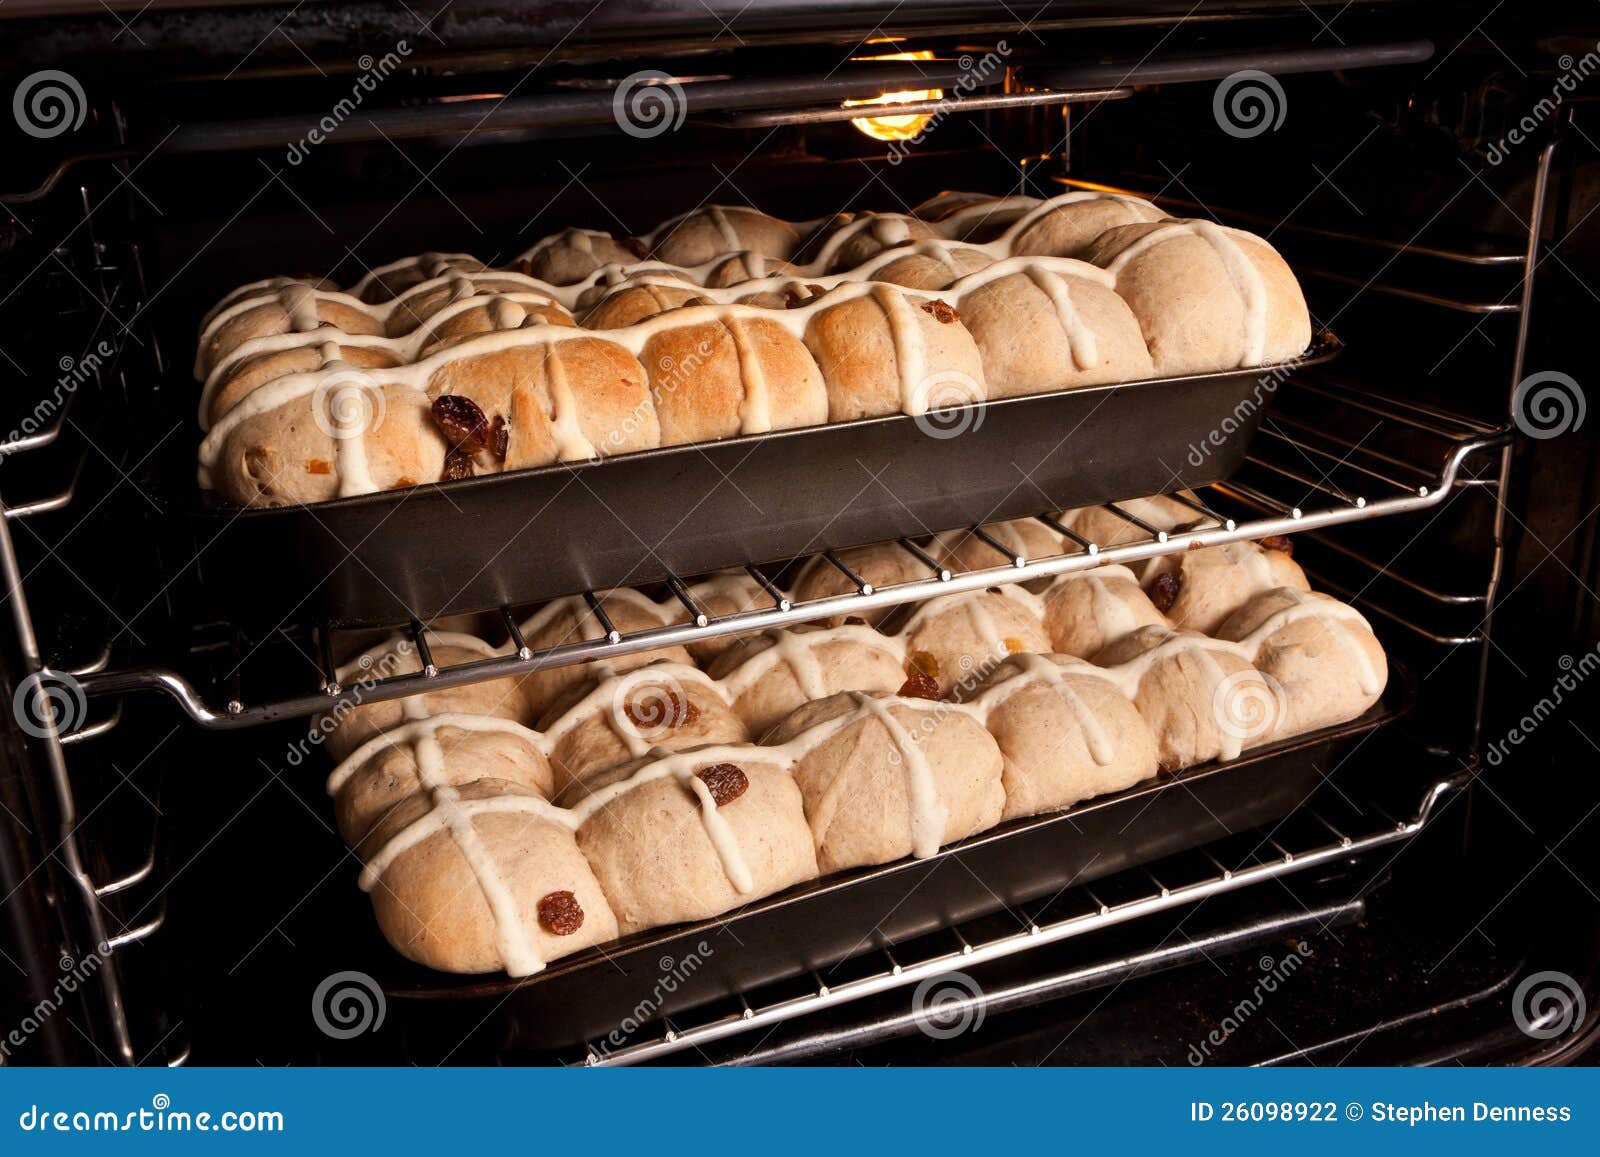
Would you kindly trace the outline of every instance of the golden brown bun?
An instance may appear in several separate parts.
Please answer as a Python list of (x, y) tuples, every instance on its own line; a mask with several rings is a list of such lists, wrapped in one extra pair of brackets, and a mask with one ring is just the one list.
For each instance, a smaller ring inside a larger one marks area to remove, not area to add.
[(646, 368), (663, 446), (710, 441), (731, 436), (823, 424), (828, 418), (828, 398), (822, 377), (803, 344), (776, 322), (757, 316), (730, 316), (725, 319), (663, 328), (645, 343), (640, 359)]
[(504, 297), (487, 296), (479, 303), (458, 312), (431, 328), (419, 351), (418, 357), (425, 357), (438, 350), (452, 347), (481, 334), (541, 325), (575, 326), (574, 320), (564, 308), (554, 302), (519, 301)]
[[(794, 780), (799, 786), (816, 846), (818, 867), (823, 873), (893, 861), (910, 854), (931, 855), (938, 848), (994, 826), (1003, 812), (1002, 758), (993, 738), (974, 718), (945, 704), (890, 695), (848, 692), (805, 704), (785, 719), (772, 735), (771, 743), (794, 755)], [(913, 781), (929, 789), (924, 807), (913, 805)], [(886, 725), (879, 710), (893, 722)]]
[[(1157, 374), (1164, 375), (1202, 373), (1286, 361), (1301, 355), (1311, 341), (1310, 317), (1299, 284), (1277, 251), (1260, 237), (1201, 221), (1165, 221), (1116, 227), (1098, 236), (1082, 256), (1116, 274), (1116, 288), (1140, 322)], [(1253, 330), (1250, 317), (1259, 318)]]
[(1157, 775), (1158, 763), (1155, 739), (1133, 703), (1093, 665), (1061, 655), (1021, 655), (1008, 658), (988, 675), (973, 701), (1003, 754), (1006, 797), (1005, 820), (1063, 808), (1085, 799), (1118, 791)]
[(972, 337), (946, 302), (913, 302), (896, 288), (884, 285), (872, 292), (820, 308), (808, 321), (804, 339), (822, 372), (828, 395), (828, 417), (831, 422), (941, 408), (983, 400), (986, 395), (981, 357)]
[(623, 287), (602, 298), (583, 318), (582, 324), (585, 328), (599, 330), (623, 328), (698, 299), (700, 295), (696, 290), (658, 284), (643, 284)]
[(293, 332), (300, 333), (326, 329), (330, 338), (346, 335), (382, 335), (383, 327), (372, 315), (352, 303), (320, 297), (306, 285), (283, 289), (273, 298), (242, 310), (217, 327), (206, 342), (201, 363), (202, 377), (231, 352), (249, 340)]
[[(717, 746), (699, 761), (693, 752), (665, 757), (671, 772), (648, 778), (662, 769), (662, 761), (650, 756), (617, 769), (627, 787), (599, 807), (579, 828), (578, 841), (603, 886), (624, 934), (657, 926), (714, 917), (816, 876), (817, 865), (799, 791), (789, 773), (759, 748)], [(697, 772), (717, 767), (724, 778), (711, 782), (739, 785), (737, 795), (717, 804)], [(721, 829), (727, 841), (720, 849), (714, 827)]]
[[(413, 291), (395, 302), (386, 321), (386, 332), (391, 338), (409, 334), (449, 306), (464, 299), (519, 295), (525, 298), (537, 295), (538, 291), (523, 279), (486, 273), (479, 274), (462, 274), (451, 278), (443, 284)], [(546, 308), (565, 315), (565, 310), (553, 301), (546, 301)], [(512, 328), (506, 325), (495, 328)]]
[(742, 637), (710, 667), (708, 674), (723, 685), (735, 714), (743, 721), (752, 737), (760, 739), (796, 708), (809, 701), (845, 691), (898, 691), (907, 680), (901, 648), (866, 625), (829, 628), (801, 626), (791, 629), (777, 629)]
[(550, 759), (558, 792), (568, 792), (574, 784), (590, 782), (595, 774), (655, 750), (676, 751), (707, 744), (743, 742), (749, 738), (746, 728), (731, 711), (720, 688), (697, 669), (680, 663), (655, 662), (618, 674), (600, 664), (585, 677), (570, 684), (542, 716), (538, 726), (553, 742)]
[(1112, 382), (1133, 381), (1153, 376), (1153, 365), (1136, 317), (1116, 292), (1090, 278), (1042, 266), (1000, 277), (961, 295), (958, 302), (962, 320), (975, 341), (982, 357), (989, 398), (1009, 397)]
[[(501, 884), (510, 902), (503, 929), (485, 892), (483, 880), (450, 830), (438, 829), (396, 857), (372, 887), (371, 897), (380, 928), (394, 948), (413, 961), (444, 972), (481, 973), (505, 969), (515, 976), (538, 970), (538, 965), (617, 938), (618, 924), (590, 867), (568, 827), (529, 811), (484, 811), (466, 821), (484, 857), (482, 869)], [(417, 793), (395, 808), (373, 833), (372, 844), (379, 847), (415, 822), (427, 822), (432, 807), (428, 796)], [(478, 780), (459, 789), (462, 803), (529, 793), (501, 780)], [(558, 896), (567, 921), (554, 926), (571, 931), (556, 935), (540, 918), (541, 901)], [(526, 947), (531, 959), (506, 960), (506, 940)], [(574, 904), (582, 919), (573, 929)]]
[(1283, 709), (1274, 736), (1284, 738), (1355, 719), (1380, 700), (1389, 675), (1385, 653), (1366, 620), (1350, 606), (1324, 594), (1285, 587), (1258, 594), (1228, 618), (1217, 632), (1220, 638), (1240, 642), (1254, 654), (1254, 665), (1274, 683)]
[[(207, 422), (212, 425), (247, 395), (262, 385), (290, 374), (312, 372), (322, 369), (330, 351), (325, 343), (315, 343), (261, 354), (235, 364), (220, 380), (207, 409)], [(358, 369), (373, 370), (391, 368), (400, 363), (392, 352), (384, 349), (352, 345), (336, 345), (332, 351), (335, 357)]]
[(724, 288), (735, 286), (748, 281), (774, 277), (798, 275), (802, 270), (789, 262), (775, 259), (753, 252), (742, 252), (730, 255), (711, 270), (703, 283), (709, 287)]

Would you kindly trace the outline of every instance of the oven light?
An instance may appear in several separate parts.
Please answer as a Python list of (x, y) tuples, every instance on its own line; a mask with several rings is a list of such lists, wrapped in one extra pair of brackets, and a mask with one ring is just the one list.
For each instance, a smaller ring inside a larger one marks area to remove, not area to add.
[[(870, 138), (884, 142), (913, 139), (922, 133), (932, 119), (931, 114), (901, 114), (866, 117), (852, 119), (851, 124)], [(851, 107), (889, 105), (941, 99), (944, 93), (938, 89), (887, 92), (871, 99), (843, 101), (843, 107)], [(856, 58), (867, 60), (931, 60), (935, 56), (929, 49)]]

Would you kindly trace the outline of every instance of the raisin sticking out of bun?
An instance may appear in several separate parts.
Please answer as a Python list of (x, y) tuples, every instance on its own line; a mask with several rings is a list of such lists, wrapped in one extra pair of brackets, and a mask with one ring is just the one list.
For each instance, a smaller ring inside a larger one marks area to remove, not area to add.
[(510, 425), (502, 415), (496, 415), (491, 425), (489, 441), (489, 449), (494, 456), (503, 463), (508, 454)]
[(549, 893), (539, 899), (537, 906), (537, 918), (540, 925), (547, 933), (557, 936), (573, 935), (582, 927), (585, 915), (573, 892), (563, 890)]
[(1259, 544), (1263, 549), (1279, 552), (1292, 558), (1294, 550), (1293, 544), (1289, 538), (1282, 536), (1269, 536), (1259, 540)]
[(1170, 610), (1178, 598), (1182, 585), (1181, 577), (1175, 572), (1166, 572), (1157, 577), (1150, 590), (1151, 601), (1163, 614)]
[(450, 481), (473, 477), (473, 460), (471, 452), (458, 448), (448, 451), (441, 476), (442, 481)]
[(912, 651), (906, 662), (906, 668), (909, 675), (925, 675), (936, 679), (939, 674), (940, 666), (936, 656), (925, 650)]
[(694, 774), (705, 784), (716, 806), (722, 807), (742, 796), (749, 787), (748, 778), (741, 768), (732, 763), (720, 763), (703, 768)]
[(452, 449), (471, 452), (488, 448), (490, 440), (489, 422), (481, 408), (470, 398), (459, 395), (444, 394), (435, 399), (431, 406), (432, 417)]
[(940, 698), (939, 685), (934, 676), (921, 672), (916, 672), (908, 677), (896, 693), (901, 697), (935, 700)]
[(942, 324), (950, 324), (960, 320), (960, 314), (954, 307), (939, 299), (923, 303), (920, 307)]

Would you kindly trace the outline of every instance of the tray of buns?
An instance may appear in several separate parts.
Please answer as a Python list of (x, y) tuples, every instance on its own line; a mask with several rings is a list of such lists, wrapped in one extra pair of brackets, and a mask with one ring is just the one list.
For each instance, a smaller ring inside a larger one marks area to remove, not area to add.
[(336, 625), (393, 623), (695, 573), (1021, 514), (1048, 505), (1063, 509), (1227, 476), (1238, 466), (1272, 393), (1292, 374), (1337, 352), (1332, 335), (1315, 335), (1295, 276), (1266, 240), (1204, 220), (1168, 220), (1150, 203), (1114, 193), (1073, 192), (1050, 198), (939, 198), (911, 214), (859, 214), (791, 224), (748, 209), (705, 207), (634, 239), (572, 229), (542, 240), (506, 269), (487, 269), (467, 255), (426, 254), (380, 268), (346, 291), (321, 282), (274, 278), (235, 290), (204, 320), (195, 367), (201, 389), (198, 537), (233, 607), (273, 621), (297, 605)]
[[(360, 877), (384, 937), (414, 968), (391, 955), (367, 968), (412, 1012), (463, 1031), (480, 1017), (455, 1002), (478, 1000), (521, 1048), (606, 1035), (646, 999), (665, 1014), (1006, 908), (1287, 815), (1323, 783), (1336, 751), (1403, 710), (1409, 695), (1363, 615), (1311, 588), (1286, 539), (1211, 546), (1033, 583), (959, 592), (871, 616), (679, 645), (341, 709), (316, 726), (336, 764), (326, 783), (339, 831), (363, 862)], [(561, 598), (534, 610), (519, 629), (532, 646), (589, 634), (601, 612), (626, 629), (667, 621), (673, 610), (632, 588), (601, 599)], [(748, 575), (728, 574), (699, 585), (695, 601), (721, 610), (767, 596)], [(340, 680), (421, 660), (399, 634), (345, 663)], [(892, 544), (840, 552), (851, 570), (886, 582), (907, 547)], [(429, 660), (443, 664), (497, 652), (494, 644), (466, 633), (435, 633)], [(916, 549), (960, 568), (968, 536), (945, 533)], [(1142, 518), (1159, 523), (1192, 516), (1189, 506), (1161, 497), (1138, 501)], [(797, 598), (825, 591), (836, 569), (805, 566), (793, 580)], [(700, 962), (662, 998), (659, 980), (666, 959)], [(1088, 534), (1108, 511), (1065, 511), (1060, 525)], [(1014, 524), (992, 524), (984, 533), (1000, 542), (1031, 532)]]

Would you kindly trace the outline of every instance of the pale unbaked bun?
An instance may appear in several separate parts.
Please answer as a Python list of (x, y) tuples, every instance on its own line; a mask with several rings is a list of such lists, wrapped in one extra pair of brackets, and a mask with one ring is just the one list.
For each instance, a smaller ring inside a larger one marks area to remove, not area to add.
[(1303, 591), (1311, 589), (1302, 569), (1293, 561), (1287, 540), (1269, 539), (1272, 550), (1250, 540), (1196, 549), (1154, 559), (1146, 569), (1143, 582), (1155, 605), (1165, 612), (1174, 627), (1215, 635), (1222, 622), (1256, 595), (1277, 587), (1289, 587)]
[(1102, 233), (1116, 227), (1163, 220), (1166, 214), (1148, 201), (1119, 194), (1079, 191), (1060, 195), (1016, 215), (1010, 228), (1012, 254), (1066, 257), (1080, 257)]
[(635, 263), (642, 257), (635, 247), (620, 242), (603, 232), (584, 229), (567, 229), (543, 239), (523, 254), (518, 266), (527, 274), (553, 285), (568, 285), (581, 281), (605, 265)]
[(585, 817), (576, 837), (609, 899), (624, 934), (662, 925), (714, 917), (816, 876), (817, 866), (800, 792), (786, 768), (764, 749), (746, 745), (721, 745), (663, 756), (651, 756), (616, 768), (613, 782), (585, 795), (579, 789), (561, 801), (578, 808)]
[[(952, 201), (943, 207), (940, 216), (936, 217), (945, 236), (971, 243), (987, 243), (997, 240), (1020, 219), (1039, 208), (1042, 203), (1039, 199), (1029, 196), (990, 197), (970, 194), (967, 199), (960, 202)], [(918, 216), (924, 215), (919, 209)]]
[(1281, 711), (1276, 694), (1235, 644), (1184, 631), (1149, 625), (1124, 636), (1093, 659), (1132, 700), (1156, 737), (1161, 770), (1170, 771), (1216, 759), (1235, 759), (1243, 749), (1266, 742), (1274, 732)]
[(1088, 659), (1125, 635), (1143, 626), (1170, 626), (1168, 619), (1153, 604), (1130, 569), (1111, 564), (1084, 573), (1063, 575), (1043, 592), (1044, 624), (1055, 652)]
[(801, 237), (792, 225), (747, 206), (713, 206), (701, 207), (668, 222), (652, 234), (653, 245), (648, 255), (653, 259), (681, 267), (691, 267), (705, 264), (720, 256), (746, 251), (781, 260), (791, 257), (800, 245)]
[(742, 638), (713, 664), (707, 673), (724, 688), (733, 709), (755, 739), (760, 739), (793, 710), (811, 700), (820, 699), (844, 691), (899, 691), (908, 679), (900, 644), (867, 626), (849, 625), (827, 628), (812, 626), (770, 630)]
[(1310, 318), (1300, 286), (1284, 260), (1268, 242), (1254, 235), (1201, 220), (1124, 225), (1100, 234), (1082, 256), (1116, 276), (1116, 288), (1138, 318), (1158, 375), (1178, 375), (1227, 370), (1286, 361), (1302, 355), (1311, 340)]
[(1050, 642), (1044, 630), (1038, 599), (1012, 586), (942, 596), (920, 603), (900, 631), (912, 666), (938, 680), (940, 695), (960, 701), (968, 699), (987, 673), (1011, 654), (1050, 651)]
[[(1011, 560), (968, 529), (939, 532), (930, 543), (929, 552), (954, 574), (1011, 565)], [(1062, 554), (1066, 549), (1061, 536), (1037, 519), (1023, 518), (1004, 522), (984, 524), (981, 529), (1016, 555), (1028, 561)], [(1038, 578), (1021, 584), (1024, 588), (1037, 592), (1049, 585), (1050, 578)]]
[(503, 969), (512, 976), (530, 975), (558, 958), (616, 938), (619, 927), (594, 874), (577, 845), (567, 817), (536, 796), (503, 780), (477, 780), (462, 787), (411, 795), (379, 824), (369, 841), (377, 850), (362, 874), (381, 930), (396, 950), (417, 963), (447, 972), (480, 973)]
[(942, 846), (994, 826), (1005, 806), (1001, 756), (993, 738), (973, 717), (950, 705), (877, 693), (848, 692), (806, 704), (788, 716), (771, 736), (775, 749), (793, 761), (793, 777), (801, 790), (822, 873), (889, 862), (911, 855), (926, 859)]
[(1038, 200), (1030, 197), (1008, 198), (998, 198), (988, 193), (954, 190), (946, 190), (920, 203), (912, 209), (912, 214), (927, 221), (946, 221), (956, 214), (978, 205), (992, 205), (1004, 200), (1016, 199), (1036, 204)]
[[(691, 598), (708, 619), (716, 619), (759, 609), (770, 609), (776, 605), (773, 597), (746, 571), (730, 570), (709, 576), (685, 587)], [(687, 650), (695, 662), (708, 669), (715, 659), (740, 641), (738, 635), (722, 635), (686, 644)], [(675, 600), (665, 607), (672, 623), (688, 622), (689, 611)]]
[(1134, 381), (1153, 376), (1153, 366), (1137, 319), (1100, 270), (1077, 261), (1034, 259), (1001, 276), (980, 275), (975, 287), (954, 286), (961, 318), (978, 347), (990, 398), (1018, 396), (1106, 383)]
[(780, 324), (752, 310), (720, 316), (709, 309), (684, 317), (682, 323), (658, 330), (644, 344), (640, 359), (647, 372), (662, 445), (670, 446), (821, 424), (828, 420), (829, 402), (822, 376), (803, 343)]
[[(516, 722), (491, 716), (443, 713), (410, 720), (365, 742), (338, 765), (328, 778), (328, 791), (334, 798), (337, 824), (345, 842), (362, 855), (377, 850), (364, 844), (367, 836), (400, 802), (425, 789), (424, 758), (435, 759), (430, 784), (458, 787), (476, 780), (499, 780), (547, 799), (555, 790), (544, 737)], [(430, 755), (423, 750), (430, 736), (438, 751)]]
[[(846, 549), (835, 552), (841, 562), (875, 589), (879, 589), (933, 577), (933, 570), (897, 543), (891, 542)], [(814, 555), (805, 564), (793, 583), (794, 599), (799, 602), (840, 595), (857, 593), (857, 589), (841, 571), (821, 555)], [(867, 611), (844, 610), (827, 621), (836, 626), (856, 616), (870, 625), (880, 626), (896, 617), (901, 608), (891, 606)]]
[[(519, 626), (528, 648), (538, 651), (570, 643), (603, 639), (606, 631), (583, 597), (571, 596), (546, 603)], [(660, 605), (632, 588), (619, 588), (595, 594), (602, 610), (617, 631), (626, 634), (668, 625), (668, 620)], [(533, 671), (522, 677), (521, 684), (531, 718), (541, 717), (568, 685), (586, 676), (586, 663)], [(657, 660), (693, 665), (687, 650), (675, 645), (610, 658), (604, 661), (614, 671), (624, 672)]]
[(876, 283), (866, 294), (845, 295), (837, 305), (819, 307), (806, 324), (805, 343), (821, 370), (827, 389), (829, 422), (900, 413), (919, 413), (983, 400), (987, 395), (979, 349), (952, 307), (940, 301), (915, 302), (894, 286)]
[(995, 262), (995, 257), (983, 250), (946, 242), (928, 241), (907, 247), (904, 254), (874, 266), (870, 275), (872, 279), (919, 290), (942, 290), (961, 278), (986, 268)]
[[(1058, 520), (1081, 537), (1103, 549), (1149, 540), (1151, 534), (1102, 504), (1061, 512)], [(1117, 501), (1117, 507), (1148, 525), (1169, 533), (1204, 527), (1216, 527), (1218, 523), (1167, 494)], [(1140, 559), (1125, 565), (1143, 582), (1150, 567), (1158, 563), (1160, 559)], [(1189, 491), (1177, 492), (1192, 501), (1195, 496)]]
[(971, 703), (1002, 750), (1006, 803), (1003, 818), (1008, 819), (1064, 808), (1085, 799), (1122, 790), (1157, 774), (1158, 762), (1155, 739), (1134, 705), (1098, 667), (1065, 655), (1025, 655), (1010, 656), (989, 674)]
[(1366, 619), (1354, 607), (1323, 594), (1285, 587), (1262, 592), (1231, 615), (1217, 632), (1220, 638), (1237, 642), (1253, 656), (1254, 666), (1277, 685), (1282, 711), (1274, 736), (1287, 737), (1342, 723), (1359, 716), (1380, 700), (1389, 675), (1385, 653)]
[(817, 261), (823, 264), (827, 272), (832, 273), (848, 270), (860, 265), (885, 250), (917, 241), (939, 239), (942, 235), (936, 226), (917, 217), (896, 213), (864, 213), (818, 235)]
[(539, 728), (551, 744), (550, 757), (557, 792), (568, 792), (574, 784), (590, 782), (598, 772), (655, 751), (675, 751), (707, 744), (743, 742), (749, 738), (746, 728), (728, 707), (724, 689), (698, 669), (681, 663), (655, 662), (619, 673), (603, 662), (594, 664), (585, 677), (570, 684), (539, 720)]
[[(378, 732), (389, 730), (421, 717), (449, 713), (487, 716), (522, 722), (529, 717), (529, 704), (516, 678), (507, 677), (433, 690), (401, 699), (367, 703), (337, 709), (319, 719), (315, 729), (324, 735), (328, 752), (335, 761), (343, 760)], [(395, 635), (339, 667), (338, 678), (345, 690), (359, 693), (360, 684), (422, 671), (421, 657), (411, 638)], [(435, 665), (445, 667), (503, 656), (506, 652), (468, 634), (429, 631), (426, 636)]]
[(474, 460), (474, 472), (516, 469), (617, 454), (660, 446), (659, 426), (643, 368), (626, 348), (598, 336), (542, 340), (534, 336), (515, 344), (499, 344), (495, 335), (471, 340), (447, 354), (436, 355), (440, 365), (429, 374), (427, 391), (432, 400), (451, 394), (471, 399), (491, 425), (502, 419), (506, 429), (505, 456), (481, 453)]

